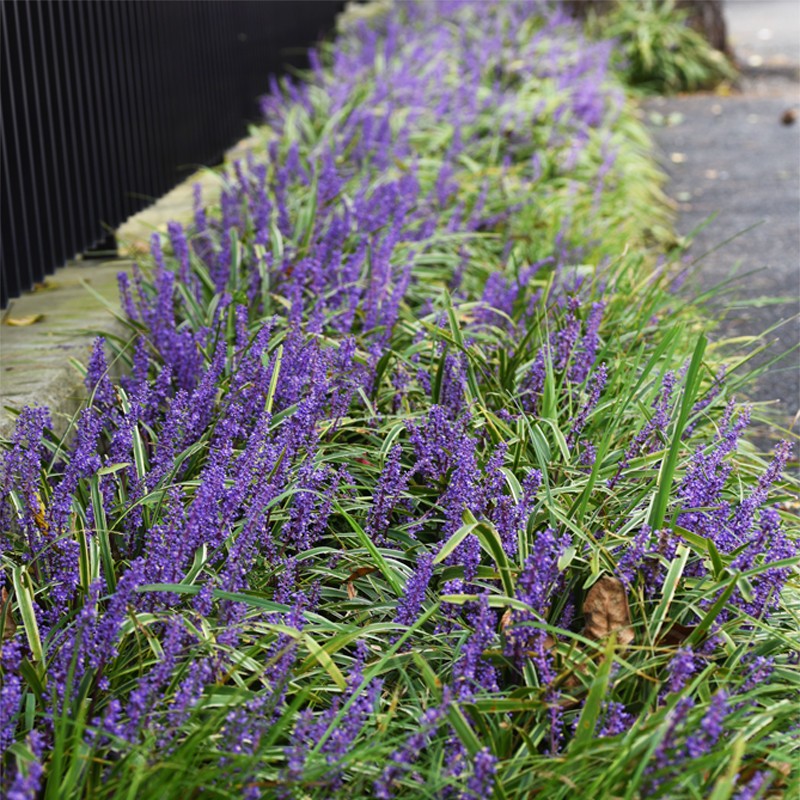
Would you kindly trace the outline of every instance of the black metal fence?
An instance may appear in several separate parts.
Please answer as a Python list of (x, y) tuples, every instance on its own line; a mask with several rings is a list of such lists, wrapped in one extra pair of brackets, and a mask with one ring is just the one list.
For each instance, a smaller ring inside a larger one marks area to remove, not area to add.
[(0, 307), (71, 258), (103, 242), (120, 223), (181, 181), (190, 165), (213, 164), (245, 132), (247, 122), (258, 118), (256, 98), (267, 90), (269, 73), (280, 73), (287, 64), (302, 65), (306, 47), (331, 25), (344, 4), (335, 0), (75, 0), (2, 0), (0, 24), (0, 94), (2, 109), (0, 179)]

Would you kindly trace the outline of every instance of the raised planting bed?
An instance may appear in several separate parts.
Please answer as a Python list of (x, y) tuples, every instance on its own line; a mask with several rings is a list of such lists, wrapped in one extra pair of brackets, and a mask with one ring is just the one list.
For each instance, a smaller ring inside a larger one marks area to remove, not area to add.
[(15, 797), (492, 797), (750, 797), (788, 791), (796, 758), (797, 640), (797, 546), (788, 485), (779, 478), (791, 449), (782, 443), (768, 464), (743, 442), (749, 410), (736, 407), (698, 310), (674, 295), (678, 259), (647, 138), (609, 65), (610, 41), (587, 42), (565, 17), (523, 3), (411, 4), (380, 12), (320, 49), (305, 80), (282, 83), (264, 102), (263, 145), (225, 174), (218, 203), (198, 198), (194, 226), (154, 235), (151, 255), (121, 287), (127, 334), (98, 340), (85, 378), (91, 397), (64, 438), (51, 436), (46, 409), (24, 409), (2, 461), (3, 570), (3, 791)]

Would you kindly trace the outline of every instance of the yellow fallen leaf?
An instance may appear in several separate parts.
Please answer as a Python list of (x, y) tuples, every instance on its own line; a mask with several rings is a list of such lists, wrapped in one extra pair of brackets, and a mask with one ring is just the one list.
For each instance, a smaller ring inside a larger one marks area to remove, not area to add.
[(49, 526), (45, 516), (45, 508), (40, 496), (36, 493), (37, 506), (34, 511), (34, 520), (37, 526), (42, 532), (47, 533), (49, 528)]
[(9, 326), (16, 326), (20, 327), (25, 326), (29, 326), (38, 322), (44, 318), (44, 314), (40, 313), (21, 317), (10, 317), (5, 320), (5, 324)]

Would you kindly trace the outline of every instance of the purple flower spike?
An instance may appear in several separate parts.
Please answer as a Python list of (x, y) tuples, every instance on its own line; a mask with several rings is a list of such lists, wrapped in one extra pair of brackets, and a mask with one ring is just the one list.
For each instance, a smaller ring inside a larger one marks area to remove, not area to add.
[(0, 689), (0, 752), (0, 758), (14, 741), (22, 695), (22, 683), (19, 670), (22, 659), (22, 650), (20, 642), (15, 640), (8, 640), (3, 643), (0, 653), (0, 666), (2, 667), (3, 683)]
[(700, 731), (688, 737), (686, 745), (688, 756), (692, 758), (697, 758), (706, 753), (710, 752), (721, 736), (723, 729), (723, 723), (728, 713), (728, 696), (724, 690), (719, 690), (712, 698), (707, 711), (700, 724)]
[(418, 557), (416, 569), (407, 582), (403, 595), (398, 604), (398, 609), (394, 622), (401, 625), (412, 625), (417, 618), (425, 598), (425, 593), (433, 573), (433, 553), (425, 552)]
[(634, 716), (626, 711), (624, 704), (616, 702), (610, 701), (603, 704), (602, 721), (598, 734), (599, 737), (615, 736), (626, 732), (630, 727), (634, 720)]
[(497, 759), (486, 746), (476, 753), (473, 760), (473, 773), (468, 780), (466, 797), (472, 797), (481, 800), (491, 795), (495, 778)]
[(679, 649), (676, 654), (668, 665), (669, 679), (669, 692), (678, 692), (682, 690), (688, 681), (698, 669), (696, 657), (690, 646)]
[(440, 705), (429, 708), (420, 716), (416, 731), (407, 738), (402, 747), (392, 753), (388, 760), (388, 765), (384, 768), (380, 778), (374, 782), (373, 786), (375, 797), (384, 800), (390, 800), (394, 795), (394, 790), (397, 780), (411, 769), (432, 736), (442, 723), (449, 709), (451, 701), (451, 691), (449, 687), (445, 687)]
[(473, 632), (463, 646), (461, 657), (454, 667), (453, 682), (458, 697), (463, 700), (471, 699), (477, 690), (498, 691), (498, 677), (495, 667), (484, 655), (484, 651), (496, 639), (497, 614), (489, 608), (487, 595), (483, 593), (480, 597), (477, 611), (472, 614), (470, 621), (473, 627)]
[(403, 447), (396, 445), (391, 451), (378, 480), (373, 499), (365, 527), (366, 532), (379, 544), (385, 543), (385, 534), (389, 526), (392, 511), (408, 487), (409, 475), (403, 472), (400, 461)]
[(44, 772), (41, 761), (44, 750), (44, 741), (42, 735), (36, 731), (32, 731), (28, 736), (28, 746), (35, 759), (27, 762), (25, 769), (17, 772), (5, 796), (8, 800), (35, 800), (39, 795)]
[(105, 337), (98, 337), (94, 342), (92, 354), (87, 369), (87, 373), (84, 383), (91, 396), (93, 404), (104, 412), (109, 411), (114, 405), (116, 397), (114, 388), (109, 376), (109, 370), (104, 351), (105, 343)]
[(738, 790), (734, 796), (734, 800), (753, 800), (760, 796), (761, 789), (765, 785), (767, 777), (766, 773), (762, 772), (756, 772), (750, 780)]

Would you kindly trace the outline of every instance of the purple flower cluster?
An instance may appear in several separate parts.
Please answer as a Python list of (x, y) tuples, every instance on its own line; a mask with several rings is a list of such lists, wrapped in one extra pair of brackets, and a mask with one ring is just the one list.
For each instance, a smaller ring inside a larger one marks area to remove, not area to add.
[(681, 767), (686, 761), (698, 758), (714, 751), (724, 733), (724, 724), (729, 712), (729, 700), (725, 690), (719, 690), (711, 698), (706, 711), (695, 728), (690, 728), (687, 724), (687, 718), (695, 704), (690, 697), (682, 697), (669, 714), (667, 727), (654, 755), (653, 761), (647, 768), (649, 791), (653, 792), (666, 781), (679, 776)]
[(0, 690), (0, 719), (2, 723), (0, 727), (0, 758), (14, 741), (22, 698), (22, 682), (18, 673), (22, 656), (21, 644), (17, 641), (11, 640), (3, 643), (0, 653), (0, 666), (2, 666), (3, 681)]
[(767, 774), (763, 772), (757, 772), (747, 783), (740, 787), (734, 796), (735, 800), (753, 800), (760, 796), (761, 789), (765, 785), (767, 778)]
[(473, 772), (467, 782), (467, 791), (466, 796), (478, 800), (490, 796), (495, 778), (497, 759), (489, 749), (485, 747), (477, 752), (473, 760)]
[(342, 770), (336, 766), (346, 755), (372, 715), (381, 692), (382, 684), (377, 680), (372, 680), (362, 687), (364, 663), (368, 652), (366, 646), (360, 642), (357, 648), (355, 661), (348, 679), (348, 689), (343, 695), (335, 697), (330, 706), (316, 717), (309, 709), (301, 713), (292, 733), (292, 744), (288, 749), (288, 781), (293, 782), (302, 782), (305, 767), (313, 749), (320, 754), (331, 768), (324, 774), (324, 781), (332, 791), (339, 788), (343, 780)]
[[(791, 456), (791, 445), (784, 441), (777, 446), (774, 457), (765, 471), (759, 476), (755, 487), (741, 498), (729, 488), (733, 466), (731, 458), (750, 416), (748, 408), (736, 416), (734, 406), (730, 402), (714, 440), (709, 447), (696, 449), (689, 466), (678, 488), (678, 494), (683, 509), (677, 518), (678, 525), (711, 541), (721, 554), (731, 555), (730, 569), (745, 572), (760, 566), (768, 567), (770, 563), (794, 558), (799, 554), (798, 545), (786, 534), (777, 510), (767, 505), (770, 489), (780, 476)], [(789, 577), (789, 566), (766, 568), (760, 575), (751, 592), (745, 597), (738, 587), (730, 603), (755, 618), (769, 613), (779, 604), (781, 590)], [(690, 574), (701, 574), (702, 566), (694, 563), (689, 570)], [(723, 611), (722, 621), (731, 613), (730, 608)]]
[(598, 736), (603, 737), (615, 736), (626, 732), (630, 727), (634, 720), (634, 716), (626, 710), (625, 705), (621, 703), (613, 701), (609, 701), (604, 703), (601, 715), (601, 721)]
[(536, 469), (531, 470), (521, 481), (521, 496), (516, 499), (501, 491), (503, 477), (500, 469), (505, 450), (504, 446), (499, 448), (492, 457), (496, 464), (487, 463), (487, 483), (494, 483), (487, 488), (488, 506), (487, 515), (494, 525), (501, 539), (505, 551), (511, 558), (517, 554), (519, 536), (525, 533), (528, 521), (534, 509), (537, 494), (542, 482), (542, 472)]
[(651, 595), (660, 589), (669, 561), (674, 557), (679, 540), (669, 529), (654, 531), (647, 525), (643, 525), (640, 531), (619, 547), (616, 573), (626, 586), (632, 587), (640, 577), (647, 594)]
[(555, 531), (548, 528), (538, 534), (532, 545), (533, 552), (526, 561), (517, 581), (516, 596), (529, 607), (524, 610), (513, 609), (511, 616), (511, 625), (506, 633), (505, 653), (521, 671), (528, 661), (534, 664), (543, 684), (549, 684), (555, 677), (552, 655), (548, 646), (548, 635), (540, 624), (545, 622), (553, 594), (563, 585), (563, 578), (558, 567), (558, 559), (569, 543), (568, 537), (558, 537)]
[(477, 690), (499, 691), (497, 670), (485, 654), (485, 650), (497, 637), (497, 614), (489, 608), (487, 595), (481, 595), (477, 607), (469, 616), (469, 622), (473, 630), (461, 650), (461, 654), (453, 669), (453, 681), (456, 697), (463, 700), (472, 698)]
[(676, 375), (672, 372), (667, 372), (664, 376), (656, 396), (652, 403), (653, 413), (643, 427), (636, 433), (619, 461), (616, 473), (607, 482), (609, 488), (613, 488), (629, 465), (631, 460), (645, 453), (656, 452), (662, 443), (659, 438), (660, 434), (667, 430), (671, 416), (674, 400), (674, 395), (676, 384)]
[(415, 571), (408, 580), (403, 595), (398, 604), (398, 609), (394, 621), (401, 625), (411, 625), (418, 617), (424, 601), (425, 595), (433, 573), (433, 554), (426, 552), (419, 556)]
[(448, 711), (451, 701), (449, 690), (445, 688), (440, 705), (428, 708), (415, 723), (416, 731), (407, 738), (402, 747), (396, 750), (389, 756), (387, 765), (383, 770), (380, 778), (374, 782), (374, 789), (375, 797), (385, 800), (389, 800), (394, 796), (393, 791), (397, 781), (411, 769), (429, 741), (441, 724)]
[[(288, 633), (280, 633), (264, 654), (264, 661), (269, 667), (263, 679), (263, 686), (250, 697), (246, 703), (232, 709), (227, 715), (222, 733), (228, 752), (254, 754), (258, 752), (260, 742), (281, 712), (288, 690), (288, 685), (298, 656), (297, 639)], [(308, 598), (300, 592), (295, 592), (291, 609), (283, 614), (269, 615), (266, 621), (291, 627), (301, 632), (305, 625), (305, 609), (311, 604)]]
[(680, 692), (698, 669), (697, 658), (693, 652), (691, 647), (682, 647), (677, 652), (668, 665), (669, 678), (668, 689), (671, 692)]
[(572, 447), (578, 439), (581, 433), (586, 425), (588, 417), (598, 403), (602, 392), (605, 387), (607, 380), (607, 370), (606, 366), (603, 362), (591, 375), (588, 381), (587, 388), (588, 397), (578, 413), (571, 421), (572, 424), (567, 439), (567, 444)]
[[(600, 302), (593, 303), (584, 311), (585, 319), (580, 319), (581, 301), (578, 295), (568, 297), (551, 310), (552, 325), (557, 328), (551, 333), (549, 342), (539, 348), (529, 369), (520, 386), (520, 395), (525, 409), (530, 413), (540, 413), (541, 399), (549, 369), (553, 380), (566, 376), (563, 389), (572, 403), (581, 408), (571, 421), (568, 443), (572, 447), (584, 428), (591, 413), (598, 403), (608, 378), (607, 365), (596, 363), (600, 341), (599, 332), (605, 305)], [(587, 397), (581, 399), (579, 389), (585, 384)]]
[(9, 776), (10, 780), (6, 796), (7, 800), (33, 800), (39, 796), (44, 775), (44, 770), (42, 763), (45, 747), (45, 743), (41, 734), (36, 731), (31, 731), (26, 742), (31, 758), (25, 762), (25, 766), (17, 770), (13, 776)]
[(686, 750), (689, 758), (697, 758), (712, 749), (719, 739), (723, 731), (723, 723), (728, 712), (728, 697), (723, 689), (712, 696), (708, 709), (700, 723), (700, 730), (687, 737), (686, 744)]
[(390, 524), (391, 515), (407, 488), (410, 476), (402, 468), (401, 463), (402, 449), (401, 445), (396, 445), (390, 452), (376, 485), (371, 507), (369, 512), (365, 529), (370, 536), (378, 543), (383, 544), (386, 540), (386, 533)]
[[(36, 555), (44, 545), (42, 534), (44, 526), (42, 501), (39, 492), (40, 475), (47, 458), (47, 453), (44, 441), (46, 429), (51, 427), (50, 415), (46, 408), (26, 408), (22, 411), (13, 434), (10, 448), (3, 454), (0, 490), (0, 520), (3, 532), (1, 542), (4, 550), (12, 550), (12, 543), (7, 537), (15, 523), (26, 542), (29, 558)], [(21, 509), (15, 509), (12, 498), (14, 493), (20, 499)]]

